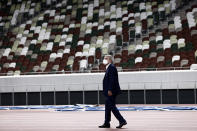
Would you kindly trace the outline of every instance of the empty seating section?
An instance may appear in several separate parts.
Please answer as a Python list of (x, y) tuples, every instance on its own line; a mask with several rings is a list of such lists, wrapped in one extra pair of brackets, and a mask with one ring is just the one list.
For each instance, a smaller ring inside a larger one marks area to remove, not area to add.
[(192, 64), (197, 62), (197, 6), (195, 5), (183, 11), (180, 14), (176, 11), (191, 2), (188, 0), (167, 0), (163, 1), (157, 0), (63, 0), (59, 1), (51, 0), (33, 0), (21, 1), (23, 0), (13, 1), (10, 0), (6, 3), (0, 2), (0, 30), (6, 34), (0, 38), (0, 73), (4, 73), (7, 75), (19, 75), (25, 73), (34, 72), (81, 71), (87, 70), (92, 72), (106, 69), (102, 62), (103, 56), (107, 54), (113, 55), (115, 65), (124, 69), (152, 68), (175, 67), (188, 67)]
[(20, 24), (29, 19), (33, 17), (45, 9), (51, 7), (51, 5), (58, 3), (56, 1), (56, 0), (20, 0), (2, 0), (0, 3), (0, 32), (7, 31), (12, 27), (13, 27)]

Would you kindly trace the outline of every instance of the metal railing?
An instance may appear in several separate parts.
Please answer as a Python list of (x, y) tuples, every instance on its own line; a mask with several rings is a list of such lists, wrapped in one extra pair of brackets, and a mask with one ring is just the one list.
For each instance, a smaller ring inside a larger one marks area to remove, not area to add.
[[(65, 74), (80, 73), (98, 73), (105, 72), (105, 70), (82, 70), (76, 71), (70, 70), (72, 71), (59, 71), (43, 72), (24, 72), (23, 74), (23, 72), (18, 75), (39, 75), (54, 74)], [(128, 69), (119, 69), (118, 67), (118, 72), (133, 72), (148, 71), (160, 71), (175, 70), (188, 70), (191, 68), (189, 67), (163, 67), (161, 68), (144, 68)], [(12, 73), (0, 73), (0, 76), (13, 76), (15, 75), (14, 72)]]

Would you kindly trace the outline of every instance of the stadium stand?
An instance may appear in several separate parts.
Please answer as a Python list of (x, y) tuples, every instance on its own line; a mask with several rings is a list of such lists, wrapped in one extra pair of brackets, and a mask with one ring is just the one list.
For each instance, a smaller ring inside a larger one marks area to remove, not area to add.
[(1, 34), (0, 43), (0, 71), (1, 75), (16, 75), (38, 73), (52, 73), (65, 71), (68, 72), (86, 72), (84, 71), (95, 72), (104, 71), (105, 67), (102, 63), (103, 56), (107, 54), (113, 55), (114, 59), (114, 63), (119, 70), (128, 71), (142, 70), (183, 69), (189, 69), (189, 67), (197, 62), (197, 6), (194, 0), (134, 0), (123, 0), (119, 1), (113, 0), (110, 1), (106, 0), (61, 0), (57, 1), (53, 0), (44, 0), (40, 1), (36, 0), (20, 1), (11, 1), (0, 3), (0, 30)]

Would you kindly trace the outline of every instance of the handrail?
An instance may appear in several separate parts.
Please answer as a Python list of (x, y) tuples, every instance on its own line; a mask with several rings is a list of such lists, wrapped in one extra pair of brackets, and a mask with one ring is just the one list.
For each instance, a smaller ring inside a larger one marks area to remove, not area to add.
[[(54, 74), (65, 74), (80, 73), (95, 73), (93, 72), (98, 73), (105, 72), (105, 70), (84, 70), (82, 71), (60, 71), (44, 72), (30, 72), (20, 73), (20, 75), (39, 75), (43, 74), (41, 75)], [(159, 71), (174, 70), (188, 70), (191, 68), (189, 67), (164, 67), (160, 68), (144, 68), (128, 69), (121, 69), (119, 70), (118, 68), (118, 72), (133, 72), (148, 71)], [(14, 72), (13, 74), (5, 73), (0, 73), (0, 76), (14, 76)]]
[[(154, 83), (159, 83), (159, 84), (163, 83), (161, 84), (166, 83), (188, 83), (195, 82), (193, 83), (197, 82), (197, 81), (196, 81), (190, 80), (192, 81), (157, 81), (149, 82), (147, 81), (143, 82), (145, 81), (141, 82), (120, 82), (120, 84), (146, 84), (151, 83), (149, 84)], [(82, 85), (83, 87), (83, 84), (91, 85), (92, 84), (99, 85), (103, 83), (100, 82), (96, 82), (98, 83), (65, 83), (61, 85), (65, 85), (67, 86), (74, 85)], [(20, 85), (23, 86), (55, 86), (55, 84), (26, 84), (24, 85)], [(13, 87), (17, 85), (6, 85), (7, 88), (8, 87)], [(5, 87), (5, 85), (3, 85), (3, 87)], [(1, 88), (2, 86), (2, 85), (0, 85)]]

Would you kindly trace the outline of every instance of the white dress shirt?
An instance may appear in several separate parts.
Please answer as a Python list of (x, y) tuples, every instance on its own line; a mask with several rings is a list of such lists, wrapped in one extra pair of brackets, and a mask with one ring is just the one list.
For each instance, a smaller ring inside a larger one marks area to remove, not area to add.
[(106, 71), (107, 69), (111, 63), (110, 62), (107, 66), (106, 64)]

